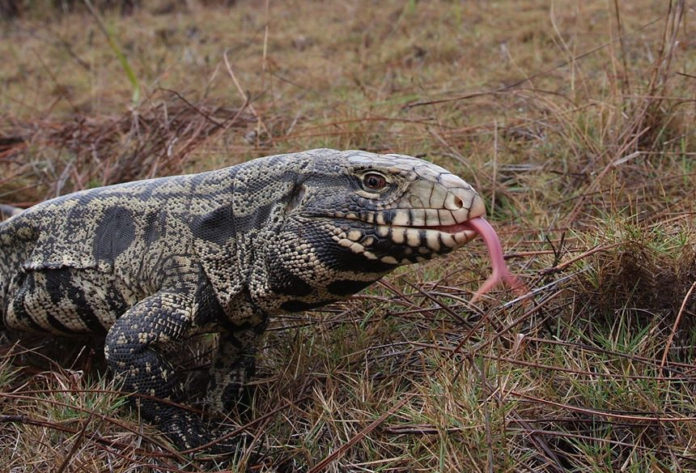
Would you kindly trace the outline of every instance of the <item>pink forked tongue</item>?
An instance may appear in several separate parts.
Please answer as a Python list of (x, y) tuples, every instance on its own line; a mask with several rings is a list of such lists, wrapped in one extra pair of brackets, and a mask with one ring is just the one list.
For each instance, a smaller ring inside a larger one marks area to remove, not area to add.
[(491, 261), (492, 269), (492, 273), (480, 288), (476, 292), (470, 302), (474, 302), (486, 293), (502, 282), (507, 284), (516, 292), (521, 295), (526, 293), (527, 289), (523, 283), (514, 275), (509, 270), (505, 262), (500, 241), (495, 231), (489, 223), (483, 217), (477, 217), (466, 222), (472, 229), (482, 237), (488, 249)]

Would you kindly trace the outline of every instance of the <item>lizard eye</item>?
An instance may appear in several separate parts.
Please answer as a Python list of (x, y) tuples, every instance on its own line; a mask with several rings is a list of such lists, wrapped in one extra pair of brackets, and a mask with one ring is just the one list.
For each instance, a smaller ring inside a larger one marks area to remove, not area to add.
[(364, 175), (362, 181), (363, 185), (366, 190), (377, 191), (381, 190), (387, 186), (387, 180), (383, 175), (373, 172)]

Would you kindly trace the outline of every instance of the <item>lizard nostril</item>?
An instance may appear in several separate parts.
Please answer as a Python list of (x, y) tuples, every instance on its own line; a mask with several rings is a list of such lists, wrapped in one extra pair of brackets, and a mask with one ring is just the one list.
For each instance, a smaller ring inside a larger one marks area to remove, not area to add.
[(445, 200), (444, 204), (444, 208), (453, 211), (459, 211), (466, 208), (463, 198), (457, 195), (452, 192), (450, 192)]

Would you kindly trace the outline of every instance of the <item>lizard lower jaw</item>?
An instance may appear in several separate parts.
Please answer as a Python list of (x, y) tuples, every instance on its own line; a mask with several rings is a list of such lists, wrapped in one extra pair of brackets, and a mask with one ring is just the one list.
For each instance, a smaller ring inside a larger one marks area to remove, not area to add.
[(455, 245), (447, 244), (447, 242), (452, 240), (440, 238), (446, 244), (444, 245), (452, 248), (457, 248), (467, 243), (476, 237), (478, 233), (473, 228), (469, 226), (465, 223), (431, 228), (432, 230), (436, 230), (442, 234), (450, 236), (454, 241)]
[(458, 244), (457, 247), (461, 246), (475, 238), (479, 234), (467, 221), (459, 224), (437, 227), (435, 229), (443, 233), (450, 234)]
[[(357, 254), (362, 254), (369, 259), (379, 259), (390, 264), (407, 264), (414, 261), (403, 260), (403, 255), (414, 255), (414, 257), (427, 259), (436, 255), (450, 252), (466, 244), (479, 234), (475, 226), (466, 222), (448, 225), (414, 226), (388, 225), (377, 225), (373, 227), (374, 236), (367, 235), (365, 229), (355, 228), (336, 228), (332, 238), (340, 245)], [(375, 245), (375, 237), (396, 246), (393, 251), (382, 247), (378, 253), (373, 253), (373, 248), (381, 248)]]
[(479, 234), (473, 226), (469, 224), (469, 220), (461, 223), (450, 225), (436, 226), (410, 227), (430, 231), (435, 231), (440, 233), (439, 237), (447, 247), (454, 248), (459, 247), (473, 239)]
[[(475, 237), (477, 233), (473, 227), (462, 223), (442, 226), (408, 226), (380, 225), (376, 226), (376, 232), (379, 237), (391, 240), (393, 244), (415, 248), (423, 247), (435, 254), (447, 252), (451, 251), (462, 246)], [(354, 237), (356, 241), (360, 237), (360, 232), (355, 232), (355, 235), (351, 235), (349, 231), (348, 238)]]

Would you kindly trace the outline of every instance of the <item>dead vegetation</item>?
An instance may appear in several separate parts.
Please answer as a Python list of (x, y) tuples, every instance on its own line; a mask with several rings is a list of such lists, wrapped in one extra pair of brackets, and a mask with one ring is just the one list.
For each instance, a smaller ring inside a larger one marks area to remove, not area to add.
[(16, 204), (25, 205), (86, 188), (185, 172), (189, 163), (190, 153), (216, 134), (247, 129), (255, 119), (241, 108), (233, 108), (207, 103), (192, 104), (175, 92), (159, 91), (141, 105), (120, 115), (104, 116), (72, 115), (59, 121), (47, 120), (9, 124), (0, 142), (0, 157), (7, 172), (1, 183), (6, 196), (11, 194)]
[[(696, 73), (693, 6), (684, 1), (494, 2), (295, 2), (238, 2), (231, 8), (190, 3), (185, 14), (136, 8), (128, 19), (115, 12), (101, 12), (146, 98), (133, 102), (134, 85), (91, 15), (72, 12), (50, 22), (31, 14), (9, 23), (0, 43), (0, 56), (10, 58), (0, 71), (4, 125), (0, 129), (0, 203), (26, 205), (82, 187), (228, 165), (251, 157), (313, 147), (359, 148), (422, 155), (458, 172), (484, 195), (514, 271), (524, 277), (533, 294), (526, 305), (503, 291), (473, 307), (468, 300), (489, 271), (484, 247), (476, 242), (446, 260), (407, 268), (354, 299), (321, 312), (277, 319), (268, 336), (250, 410), (230, 414), (230, 431), (243, 424), (259, 437), (257, 447), (281, 471), (356, 471), (413, 472), (507, 471), (590, 472), (696, 471), (695, 331), (696, 173)], [(105, 375), (83, 356), (58, 366), (29, 369), (16, 349), (7, 344), (0, 361), (0, 471), (219, 471), (217, 463), (173, 451), (151, 426), (139, 423)], [(86, 34), (75, 34), (75, 23), (83, 25)]]

